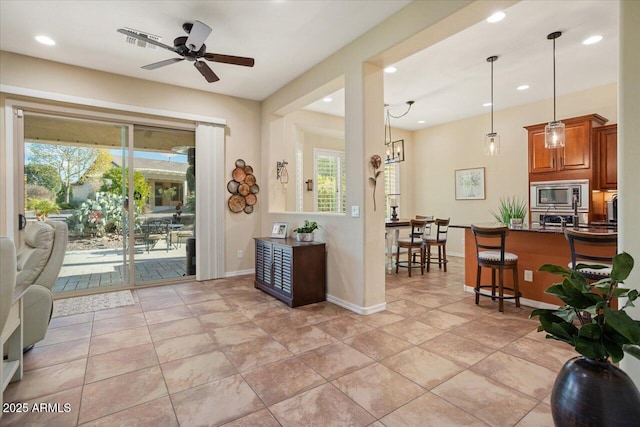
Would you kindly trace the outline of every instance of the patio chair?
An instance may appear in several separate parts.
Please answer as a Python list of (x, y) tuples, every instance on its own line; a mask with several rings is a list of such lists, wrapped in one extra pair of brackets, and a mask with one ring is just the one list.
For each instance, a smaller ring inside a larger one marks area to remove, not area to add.
[(166, 243), (166, 251), (168, 252), (170, 248), (169, 229), (169, 220), (159, 220), (151, 220), (146, 222), (142, 227), (144, 233), (144, 237), (147, 253), (156, 245), (159, 240), (164, 239)]

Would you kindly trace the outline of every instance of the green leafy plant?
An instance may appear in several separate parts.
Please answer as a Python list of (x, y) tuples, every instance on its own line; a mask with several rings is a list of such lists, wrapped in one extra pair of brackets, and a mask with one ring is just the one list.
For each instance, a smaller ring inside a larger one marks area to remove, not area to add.
[[(116, 194), (105, 192), (97, 192), (92, 199), (88, 199), (77, 209), (73, 211), (67, 222), (70, 230), (80, 233), (89, 233), (100, 237), (112, 232), (119, 233), (122, 231), (126, 216), (123, 211), (124, 197)], [(134, 216), (136, 225), (139, 225), (142, 208), (134, 204)]]
[(527, 212), (527, 205), (525, 201), (514, 196), (512, 197), (500, 198), (498, 212), (491, 211), (491, 213), (497, 221), (508, 226), (512, 218), (524, 220)]
[(26, 205), (27, 209), (34, 210), (37, 217), (45, 219), (52, 213), (59, 213), (59, 209), (58, 205), (54, 202), (50, 200), (46, 199), (28, 199)]
[[(539, 270), (561, 275), (563, 280), (550, 286), (545, 292), (556, 296), (567, 305), (556, 310), (540, 309), (534, 310), (530, 317), (539, 316), (540, 325), (537, 331), (547, 331), (547, 337), (568, 343), (574, 347), (577, 352), (590, 359), (617, 362), (623, 358), (625, 351), (640, 359), (640, 321), (634, 320), (623, 310), (628, 307), (633, 306), (633, 302), (638, 298), (638, 291), (618, 287), (629, 276), (634, 264), (633, 258), (627, 252), (614, 256), (611, 276), (593, 283), (588, 283), (578, 270), (585, 268), (604, 268), (604, 266), (578, 264), (575, 270), (569, 270), (563, 267), (550, 264), (542, 265)], [(620, 297), (628, 298), (626, 302), (620, 309), (611, 308), (611, 300)]]
[(294, 232), (299, 233), (311, 233), (315, 230), (321, 227), (314, 221), (311, 222), (307, 220), (305, 220), (304, 225), (295, 229)]

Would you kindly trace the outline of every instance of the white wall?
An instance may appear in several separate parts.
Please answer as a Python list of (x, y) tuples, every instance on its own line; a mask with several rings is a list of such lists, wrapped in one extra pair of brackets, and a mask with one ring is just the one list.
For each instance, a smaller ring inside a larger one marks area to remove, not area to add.
[[(484, 135), (489, 131), (490, 119), (488, 114), (428, 128), (414, 133), (412, 162), (416, 213), (451, 219), (451, 224), (467, 224), (494, 221), (490, 211), (497, 211), (499, 199), (506, 196), (516, 196), (528, 202), (528, 156), (527, 133), (525, 126), (549, 121), (552, 115), (552, 99), (494, 112), (494, 127), (501, 137), (501, 152), (499, 156), (488, 157), (484, 155), (483, 148)], [(612, 84), (564, 96), (558, 97), (559, 119), (597, 113), (610, 120), (608, 124), (617, 123), (617, 84)], [(485, 167), (485, 200), (455, 200), (454, 174), (455, 169)], [(464, 251), (462, 230), (450, 228), (447, 249), (449, 254), (462, 255)]]
[[(267, 176), (261, 168), (260, 129), (261, 106), (259, 102), (167, 85), (38, 59), (2, 51), (0, 55), (0, 84), (102, 101), (200, 116), (218, 117), (226, 120), (225, 175), (230, 180), (236, 158), (241, 158), (254, 167), (259, 186)], [(252, 270), (254, 266), (254, 243), (252, 238), (260, 233), (261, 210), (266, 208), (266, 196), (259, 192), (258, 201), (253, 214), (234, 214), (227, 210), (225, 215), (226, 237), (225, 247), (226, 256), (225, 271), (230, 272)], [(4, 202), (0, 212), (0, 234), (5, 234), (14, 212), (6, 212)], [(4, 164), (5, 157), (9, 152), (3, 131), (0, 141), (0, 163)], [(2, 118), (2, 129), (4, 129), (4, 98), (7, 94), (3, 94), (0, 114)], [(0, 197), (2, 201), (14, 198), (3, 189)], [(244, 258), (239, 260), (236, 256), (238, 250), (244, 250)], [(1, 170), (0, 177), (5, 178)]]

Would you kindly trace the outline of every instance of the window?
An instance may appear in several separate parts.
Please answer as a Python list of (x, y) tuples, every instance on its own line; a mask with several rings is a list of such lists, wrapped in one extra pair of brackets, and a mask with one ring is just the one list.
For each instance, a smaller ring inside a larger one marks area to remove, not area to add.
[(390, 197), (389, 199), (388, 194), (400, 194), (399, 175), (399, 163), (385, 163), (384, 167), (385, 187), (385, 217), (390, 219), (391, 215), (391, 210), (389, 204)]
[(346, 204), (346, 188), (344, 152), (341, 151), (314, 149), (314, 178), (316, 183), (314, 193), (314, 210), (317, 212), (331, 212), (344, 213)]

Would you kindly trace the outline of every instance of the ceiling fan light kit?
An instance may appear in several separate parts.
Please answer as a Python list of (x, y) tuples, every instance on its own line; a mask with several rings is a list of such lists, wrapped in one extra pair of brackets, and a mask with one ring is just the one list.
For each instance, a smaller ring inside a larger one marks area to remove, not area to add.
[(494, 93), (493, 86), (493, 64), (498, 58), (498, 56), (491, 56), (487, 58), (487, 62), (490, 62), (491, 66), (491, 129), (490, 133), (486, 134), (484, 142), (484, 154), (487, 156), (492, 156), (500, 154), (500, 136), (494, 131), (493, 122), (493, 107), (494, 103), (493, 94)]
[(253, 58), (219, 54), (207, 52), (205, 42), (212, 30), (209, 26), (199, 21), (187, 22), (182, 25), (183, 29), (188, 35), (175, 38), (173, 47), (157, 41), (143, 33), (139, 33), (125, 28), (121, 28), (117, 30), (120, 33), (148, 44), (160, 47), (182, 56), (178, 58), (172, 58), (143, 66), (142, 68), (148, 70), (152, 70), (186, 60), (194, 62), (194, 66), (209, 83), (217, 82), (219, 78), (213, 70), (202, 59), (209, 61), (249, 67), (253, 67), (255, 62)]
[(548, 34), (546, 38), (553, 41), (553, 107), (554, 111), (553, 116), (553, 121), (547, 124), (545, 128), (545, 148), (553, 149), (560, 148), (565, 146), (565, 124), (556, 120), (556, 69), (555, 40), (561, 36), (563, 32), (558, 31)]

